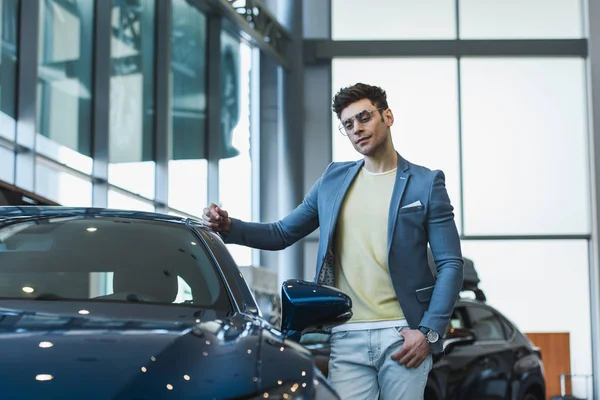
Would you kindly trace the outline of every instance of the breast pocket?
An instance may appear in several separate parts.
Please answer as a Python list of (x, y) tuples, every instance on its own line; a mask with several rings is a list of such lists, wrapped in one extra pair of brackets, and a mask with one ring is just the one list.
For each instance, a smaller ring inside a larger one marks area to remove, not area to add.
[(405, 240), (419, 239), (420, 241), (423, 237), (422, 236), (425, 232), (425, 221), (426, 213), (423, 205), (399, 209), (396, 222), (396, 233)]
[(422, 213), (424, 210), (424, 206), (422, 205), (418, 205), (420, 206), (416, 206), (404, 208), (399, 209), (398, 214), (398, 215), (402, 215), (416, 213)]

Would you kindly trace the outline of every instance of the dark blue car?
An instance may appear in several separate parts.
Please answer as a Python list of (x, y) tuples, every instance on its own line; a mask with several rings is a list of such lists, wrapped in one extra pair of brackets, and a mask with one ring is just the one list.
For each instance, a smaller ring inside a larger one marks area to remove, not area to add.
[(0, 386), (3, 399), (58, 399), (309, 399), (326, 400), (338, 398), (314, 364), (313, 355), (295, 340), (304, 329), (324, 329), (347, 321), (351, 316), (351, 300), (337, 290), (298, 280), (285, 281), (282, 287), (282, 324), (281, 332), (263, 318), (249, 287), (220, 238), (202, 227), (199, 222), (160, 214), (56, 207), (0, 207)]

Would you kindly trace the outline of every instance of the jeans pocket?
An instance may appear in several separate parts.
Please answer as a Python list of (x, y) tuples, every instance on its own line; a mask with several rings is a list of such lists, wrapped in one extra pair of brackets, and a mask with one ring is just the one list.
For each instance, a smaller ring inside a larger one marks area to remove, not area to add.
[(406, 329), (409, 329), (409, 327), (405, 326), (401, 326), (397, 327), (394, 327), (390, 328), (393, 332), (396, 337), (402, 340), (404, 340), (404, 338), (401, 334), (402, 331)]
[(331, 341), (342, 339), (348, 336), (349, 332), (347, 331), (338, 331), (336, 332), (331, 334)]

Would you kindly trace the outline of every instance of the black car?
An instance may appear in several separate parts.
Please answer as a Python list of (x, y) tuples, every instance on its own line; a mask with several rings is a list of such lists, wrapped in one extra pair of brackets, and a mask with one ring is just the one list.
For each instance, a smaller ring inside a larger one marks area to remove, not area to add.
[[(464, 298), (459, 299), (454, 309), (448, 329), (443, 338), (444, 353), (433, 355), (433, 366), (428, 378), (424, 400), (469, 400), (473, 399), (516, 400), (544, 400), (546, 396), (542, 358), (540, 352), (517, 327), (497, 310), (486, 303), (485, 294), (478, 286), (479, 280), (472, 261), (466, 257), (465, 264), (463, 292)], [(311, 349), (323, 374), (327, 375), (329, 352), (328, 336), (321, 333), (308, 333), (303, 336), (300, 342)], [(430, 267), (435, 270), (433, 263)]]
[(299, 280), (288, 280), (282, 287), (282, 329), (278, 330), (263, 319), (251, 291), (220, 237), (207, 230), (197, 221), (153, 213), (54, 207), (0, 207), (0, 386), (3, 399), (67, 398), (72, 399), (305, 399), (328, 400), (338, 398), (316, 367), (311, 353), (290, 337), (307, 328), (322, 329), (347, 321), (351, 316), (351, 302), (348, 296), (334, 289)]

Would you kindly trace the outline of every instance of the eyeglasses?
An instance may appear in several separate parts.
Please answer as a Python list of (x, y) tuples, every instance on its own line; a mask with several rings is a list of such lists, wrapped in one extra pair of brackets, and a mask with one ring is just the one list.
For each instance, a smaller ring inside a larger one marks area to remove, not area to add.
[(380, 108), (373, 110), (363, 110), (351, 117), (341, 121), (341, 123), (338, 128), (340, 132), (344, 135), (348, 135), (354, 132), (355, 125), (354, 120), (356, 120), (359, 124), (364, 125), (370, 122), (373, 117), (372, 113), (383, 109), (385, 108)]

